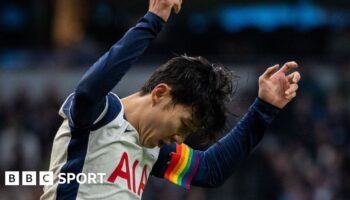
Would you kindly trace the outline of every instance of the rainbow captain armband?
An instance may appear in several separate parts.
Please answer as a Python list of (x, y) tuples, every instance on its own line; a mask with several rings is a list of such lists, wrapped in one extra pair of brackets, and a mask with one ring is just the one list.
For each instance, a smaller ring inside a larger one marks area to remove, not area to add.
[(199, 160), (199, 156), (197, 151), (196, 151), (184, 144), (176, 144), (176, 152), (172, 152), (171, 155), (171, 159), (169, 164), (163, 177), (171, 182), (186, 188), (186, 189), (190, 189), (190, 184), (192, 179), (195, 174), (198, 167)]

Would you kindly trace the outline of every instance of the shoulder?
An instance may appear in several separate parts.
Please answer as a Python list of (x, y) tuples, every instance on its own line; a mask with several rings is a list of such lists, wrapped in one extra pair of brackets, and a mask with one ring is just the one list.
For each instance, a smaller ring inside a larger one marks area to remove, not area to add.
[(67, 119), (69, 122), (69, 126), (72, 128), (86, 129), (95, 130), (109, 123), (115, 119), (119, 119), (119, 121), (123, 120), (124, 113), (124, 109), (122, 103), (120, 99), (117, 95), (113, 93), (109, 93), (105, 98), (106, 104), (105, 102), (105, 107), (99, 116), (94, 122), (93, 124), (87, 127), (78, 127), (74, 122), (72, 119), (70, 109), (75, 95), (76, 94), (72, 93), (67, 98), (62, 105), (59, 111), (59, 115), (64, 119)]

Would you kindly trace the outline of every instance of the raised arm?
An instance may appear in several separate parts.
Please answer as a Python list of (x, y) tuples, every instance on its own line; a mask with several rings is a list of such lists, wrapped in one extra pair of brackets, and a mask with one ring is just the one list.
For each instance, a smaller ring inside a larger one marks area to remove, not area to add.
[(249, 154), (261, 140), (267, 127), (273, 120), (277, 116), (279, 109), (257, 98), (245, 115), (234, 128), (230, 130), (226, 136), (222, 138), (219, 142), (213, 145), (208, 149), (206, 151), (198, 152), (198, 156), (200, 164), (194, 177), (191, 183), (193, 185), (197, 185), (205, 187), (216, 187), (221, 185), (237, 168), (248, 156)]
[(161, 30), (165, 22), (167, 21), (173, 7), (178, 12), (181, 6), (181, 0), (150, 0), (148, 13), (115, 44), (88, 70), (79, 82), (76, 88), (74, 98), (72, 103), (71, 112), (72, 118), (75, 124), (82, 127), (91, 125), (98, 117), (103, 110), (106, 104), (105, 97), (116, 85), (130, 68), (133, 63), (141, 56), (150, 43), (157, 35)]
[(297, 84), (300, 79), (300, 74), (295, 72), (287, 76), (286, 74), (290, 69), (298, 67), (295, 62), (288, 62), (278, 71), (278, 65), (268, 68), (265, 72), (259, 79), (259, 96), (249, 109), (247, 113), (234, 128), (229, 131), (225, 137), (205, 151), (196, 151), (191, 149), (184, 144), (178, 144), (166, 147), (162, 149), (158, 160), (152, 171), (152, 174), (170, 180), (170, 181), (188, 188), (190, 184), (205, 187), (215, 187), (221, 185), (234, 171), (238, 165), (247, 158), (249, 154), (259, 142), (263, 136), (264, 132), (268, 126), (276, 116), (279, 110), (283, 108), (290, 100), (296, 96)]

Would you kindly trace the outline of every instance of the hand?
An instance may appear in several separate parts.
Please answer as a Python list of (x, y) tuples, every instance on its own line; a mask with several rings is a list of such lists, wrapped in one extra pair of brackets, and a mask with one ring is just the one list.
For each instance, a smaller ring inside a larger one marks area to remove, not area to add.
[(258, 94), (259, 98), (260, 98), (266, 102), (271, 104), (279, 108), (283, 108), (296, 96), (296, 92), (298, 88), (298, 82), (301, 77), (299, 72), (295, 72), (288, 75), (286, 75), (287, 72), (298, 67), (298, 64), (295, 62), (286, 62), (280, 70), (278, 64), (274, 66), (268, 68), (259, 78), (259, 90)]
[(182, 0), (150, 0), (149, 3), (149, 12), (151, 12), (157, 15), (163, 19), (165, 21), (167, 21), (173, 8), (176, 13), (179, 13), (181, 9)]

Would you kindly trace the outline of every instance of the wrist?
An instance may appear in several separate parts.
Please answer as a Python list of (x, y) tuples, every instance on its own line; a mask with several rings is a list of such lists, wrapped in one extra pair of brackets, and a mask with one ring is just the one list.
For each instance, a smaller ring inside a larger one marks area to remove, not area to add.
[(281, 109), (285, 106), (284, 102), (283, 102), (278, 98), (273, 97), (275, 96), (269, 95), (263, 95), (264, 93), (259, 92), (258, 97), (259, 99), (263, 101), (280, 109)]
[(253, 109), (258, 113), (260, 117), (267, 125), (270, 124), (277, 115), (281, 109), (265, 101), (258, 97), (257, 97), (251, 107), (251, 109)]
[(170, 15), (170, 13), (171, 9), (170, 11), (165, 9), (149, 9), (148, 12), (150, 12), (159, 17), (165, 22), (167, 21)]
[(259, 104), (262, 104), (270, 107), (277, 110), (279, 110), (283, 109), (273, 104), (266, 101), (258, 96), (256, 99), (257, 102), (258, 100)]

